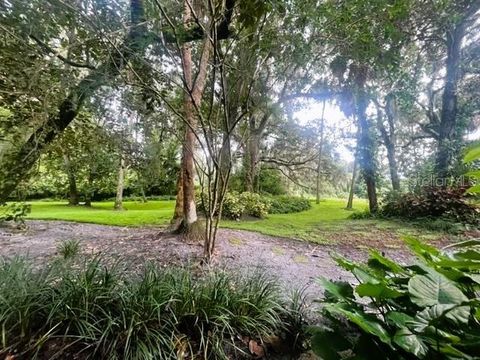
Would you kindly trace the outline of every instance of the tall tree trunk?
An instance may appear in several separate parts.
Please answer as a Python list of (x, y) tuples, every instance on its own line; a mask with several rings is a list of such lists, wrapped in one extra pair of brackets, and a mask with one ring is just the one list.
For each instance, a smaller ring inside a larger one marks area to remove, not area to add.
[(68, 154), (64, 153), (63, 155), (65, 170), (66, 170), (69, 184), (69, 205), (72, 206), (77, 206), (79, 203), (79, 197), (76, 180), (75, 172), (73, 168), (69, 157)]
[(257, 182), (258, 172), (259, 153), (260, 145), (260, 138), (261, 136), (255, 126), (255, 117), (251, 116), (249, 120), (249, 136), (247, 140), (246, 149), (246, 153), (244, 166), (245, 170), (245, 191), (251, 192), (255, 192)]
[(123, 194), (124, 188), (125, 166), (125, 160), (123, 155), (122, 153), (120, 160), (120, 162), (118, 172), (117, 188), (115, 204), (114, 205), (114, 209), (117, 210), (123, 210)]
[[(183, 221), (181, 225), (187, 234), (192, 225), (197, 222), (197, 217), (195, 197), (195, 159), (194, 154), (195, 150), (196, 136), (195, 132), (198, 125), (198, 118), (208, 73), (208, 64), (211, 56), (212, 44), (208, 35), (204, 40), (201, 55), (195, 80), (193, 80), (193, 66), (191, 45), (188, 43), (182, 44), (181, 55), (185, 86), (184, 93), (184, 110), (185, 132), (182, 153), (183, 199), (180, 199), (177, 195), (177, 202), (183, 201)], [(188, 0), (185, 0), (184, 7), (184, 24), (187, 29), (193, 21), (191, 6)]]
[(59, 106), (57, 113), (51, 115), (44, 124), (34, 130), (24, 143), (19, 146), (12, 145), (10, 149), (2, 149), (0, 156), (0, 203), (5, 201), (18, 184), (26, 177), (47, 145), (51, 143), (75, 118), (80, 111), (85, 101), (94, 94), (97, 89), (111, 82), (121, 71), (133, 56), (144, 51), (148, 43), (144, 38), (145, 33), (143, 0), (130, 0), (132, 28), (122, 44), (118, 49), (111, 52), (106, 62), (100, 65), (84, 78), (78, 84), (62, 102)]
[(183, 156), (181, 162), (181, 167), (179, 170), (176, 187), (176, 202), (175, 206), (174, 215), (171, 221), (171, 230), (175, 230), (179, 229), (183, 221), (184, 213), (184, 207), (183, 184), (183, 175), (184, 171), (183, 166)]
[(387, 152), (387, 156), (392, 187), (394, 191), (400, 191), (400, 181), (398, 173), (398, 167), (396, 159), (396, 137), (395, 124), (397, 120), (397, 109), (395, 95), (388, 95), (386, 98), (386, 103), (385, 110), (389, 129), (387, 130), (383, 122), (383, 116), (379, 104), (377, 104), (377, 125)]
[(446, 72), (444, 89), (442, 99), (442, 107), (438, 138), (436, 162), (436, 176), (443, 179), (449, 175), (452, 163), (457, 146), (455, 143), (455, 136), (457, 121), (458, 98), (457, 93), (458, 83), (460, 76), (461, 54), (461, 47), (465, 32), (465, 21), (462, 21), (455, 25), (453, 29), (447, 31), (447, 39), (446, 43), (447, 47)]
[(378, 209), (378, 202), (376, 188), (376, 178), (375, 149), (375, 144), (369, 120), (367, 116), (367, 109), (369, 101), (365, 88), (366, 81), (368, 72), (366, 67), (362, 66), (355, 67), (356, 88), (355, 95), (357, 121), (359, 125), (360, 135), (358, 143), (358, 151), (359, 163), (367, 188), (368, 199), (370, 212), (376, 213)]
[(353, 205), (354, 191), (357, 178), (357, 169), (358, 167), (357, 154), (355, 154), (354, 162), (353, 164), (352, 177), (350, 185), (350, 189), (349, 194), (346, 210), (351, 210), (353, 209)]
[(320, 183), (321, 179), (322, 161), (323, 154), (324, 132), (324, 119), (326, 102), (324, 99), (323, 104), (321, 117), (320, 130), (320, 139), (318, 151), (317, 169), (316, 178), (316, 204), (320, 204)]

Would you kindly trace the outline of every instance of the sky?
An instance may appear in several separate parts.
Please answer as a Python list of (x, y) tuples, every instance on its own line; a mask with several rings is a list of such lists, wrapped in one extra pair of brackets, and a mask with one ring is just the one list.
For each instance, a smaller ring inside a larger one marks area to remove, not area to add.
[[(351, 163), (354, 159), (354, 155), (347, 147), (347, 145), (354, 145), (347, 140), (343, 139), (340, 135), (341, 128), (352, 128), (351, 121), (348, 120), (338, 106), (332, 102), (328, 102), (325, 107), (325, 123), (327, 127), (334, 128), (338, 128), (338, 134), (337, 141), (339, 144), (337, 150), (342, 160)], [(320, 101), (310, 100), (300, 109), (294, 111), (294, 116), (302, 125), (310, 122), (319, 121), (322, 114), (323, 102)]]

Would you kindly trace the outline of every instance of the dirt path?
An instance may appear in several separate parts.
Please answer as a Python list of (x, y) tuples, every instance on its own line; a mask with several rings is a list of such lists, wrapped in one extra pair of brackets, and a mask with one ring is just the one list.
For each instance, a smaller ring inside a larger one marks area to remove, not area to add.
[[(231, 271), (254, 271), (260, 268), (277, 277), (288, 290), (308, 286), (307, 293), (311, 296), (318, 296), (322, 291), (314, 280), (320, 276), (332, 279), (352, 280), (349, 274), (337, 267), (329, 255), (332, 251), (356, 260), (366, 259), (368, 249), (372, 247), (384, 253), (399, 262), (406, 262), (410, 257), (401, 241), (396, 236), (384, 236), (385, 242), (364, 240), (360, 238), (348, 237), (337, 239), (335, 245), (319, 245), (288, 239), (276, 238), (245, 231), (220, 229), (217, 244), (217, 252), (214, 261), (215, 265), (227, 268)], [(28, 221), (28, 230), (22, 231), (0, 228), (0, 256), (9, 257), (17, 255), (28, 256), (40, 264), (55, 256), (57, 245), (62, 241), (71, 239), (80, 240), (82, 253), (94, 255), (103, 254), (108, 260), (121, 262), (133, 270), (140, 267), (148, 260), (163, 266), (174, 264), (199, 264), (202, 252), (201, 243), (186, 243), (178, 237), (154, 228), (127, 228), (57, 221)]]

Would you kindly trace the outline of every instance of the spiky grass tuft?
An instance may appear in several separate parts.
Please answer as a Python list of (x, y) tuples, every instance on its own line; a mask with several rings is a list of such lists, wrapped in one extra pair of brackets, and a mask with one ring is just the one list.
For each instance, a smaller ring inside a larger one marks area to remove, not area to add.
[(110, 268), (102, 266), (99, 259), (89, 260), (82, 266), (56, 262), (45, 270), (37, 271), (25, 259), (16, 259), (2, 262), (0, 269), (0, 295), (1, 357), (14, 352), (30, 358), (74, 357), (78, 352), (89, 358), (153, 359), (202, 358), (229, 359), (248, 350), (239, 339), (247, 337), (260, 341), (268, 336), (285, 332), (290, 326), (285, 322), (290, 318), (285, 307), (282, 294), (275, 281), (263, 275), (237, 276), (221, 271), (207, 271), (199, 276), (185, 268), (161, 270), (149, 265), (140, 275), (128, 274), (116, 267)]

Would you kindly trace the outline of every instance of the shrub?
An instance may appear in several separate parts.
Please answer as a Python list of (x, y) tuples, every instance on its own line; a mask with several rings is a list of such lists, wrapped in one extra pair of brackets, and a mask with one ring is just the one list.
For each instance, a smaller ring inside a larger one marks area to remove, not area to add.
[(425, 187), (418, 194), (412, 193), (403, 194), (393, 193), (387, 196), (381, 209), (381, 214), (388, 217), (395, 216), (413, 219), (424, 217), (443, 217), (466, 223), (478, 224), (479, 220), (479, 209), (470, 202), (466, 195), (467, 187)]
[(277, 196), (269, 198), (270, 202), (270, 206), (269, 213), (272, 214), (284, 214), (295, 213), (305, 211), (311, 209), (311, 204), (309, 200), (305, 198), (292, 196), (288, 196), (284, 195), (285, 196)]
[(61, 242), (61, 243), (57, 245), (57, 253), (63, 257), (65, 259), (70, 259), (75, 257), (79, 254), (80, 250), (80, 241), (76, 240), (66, 240)]
[[(230, 359), (250, 350), (240, 339), (249, 339), (258, 345), (273, 335), (280, 335), (298, 325), (298, 314), (290, 314), (282, 300), (282, 295), (275, 281), (258, 273), (241, 276), (218, 271), (205, 272), (199, 277), (187, 269), (172, 269), (160, 270), (150, 265), (139, 275), (123, 273), (118, 267), (103, 267), (98, 259), (90, 261), (80, 267), (58, 262), (39, 272), (27, 261), (20, 258), (0, 263), (0, 321), (1, 337), (0, 358), (16, 352), (27, 358), (74, 358), (76, 354), (82, 354), (82, 358), (107, 359), (176, 359), (181, 358)], [(284, 323), (289, 319), (297, 319), (291, 324)]]
[(0, 213), (0, 223), (8, 221), (12, 221), (17, 224), (23, 226), (25, 223), (25, 218), (31, 211), (31, 205), (24, 203), (13, 203), (2, 206), (2, 209)]
[(373, 250), (366, 265), (356, 263), (340, 258), (336, 259), (337, 263), (355, 276), (360, 284), (353, 286), (347, 283), (321, 280), (326, 292), (321, 311), (326, 324), (321, 327), (310, 328), (312, 349), (325, 360), (359, 358), (400, 359), (474, 359), (480, 352), (480, 344), (479, 340), (480, 326), (479, 320), (480, 306), (478, 295), (480, 288), (480, 241), (469, 241), (457, 244), (442, 251), (411, 238), (406, 240), (409, 247), (417, 256), (420, 263), (404, 267)]
[(362, 211), (356, 211), (349, 215), (348, 218), (350, 219), (357, 220), (370, 219), (374, 217), (374, 213), (373, 215), (369, 210), (370, 209), (366, 209)]
[(224, 198), (223, 211), (223, 216), (227, 218), (235, 220), (239, 220), (244, 214), (246, 209), (245, 204), (241, 201), (238, 193), (227, 193)]
[(239, 200), (245, 207), (245, 215), (260, 218), (264, 218), (268, 214), (270, 206), (270, 201), (266, 198), (262, 198), (261, 194), (246, 192), (240, 194)]

